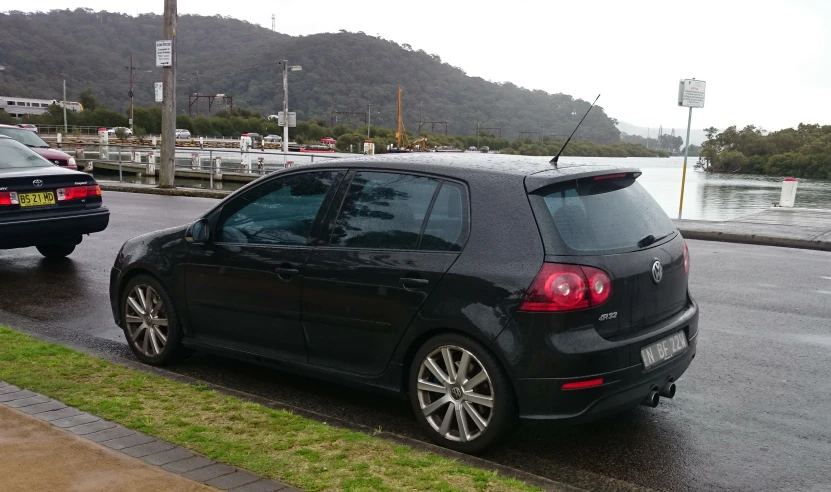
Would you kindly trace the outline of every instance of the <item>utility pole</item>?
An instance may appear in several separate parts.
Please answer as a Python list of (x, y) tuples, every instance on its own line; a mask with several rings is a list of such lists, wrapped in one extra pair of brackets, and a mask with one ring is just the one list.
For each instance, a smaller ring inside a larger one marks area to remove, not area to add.
[(66, 99), (66, 83), (64, 78), (63, 83), (63, 102), (62, 106), (63, 106), (64, 129), (64, 131), (65, 136), (68, 132), (67, 118), (66, 107), (67, 102)]
[(480, 147), (480, 124), (481, 123), (477, 122), (477, 151)]
[(176, 75), (177, 53), (176, 33), (177, 15), (177, 0), (164, 0), (163, 29), (163, 39), (171, 41), (171, 66), (163, 66), (163, 96), (162, 119), (161, 152), (160, 178), (159, 187), (164, 188), (174, 188), (175, 156), (176, 94)]
[(288, 95), (288, 89), (287, 85), (288, 81), (288, 61), (283, 59), (283, 124), (284, 122), (283, 133), (282, 150), (284, 154), (284, 162), (287, 162), (289, 132)]
[(368, 121), (367, 127), (368, 125), (367, 132), (367, 139), (370, 139), (371, 119), (371, 104), (367, 104), (367, 119), (368, 117), (367, 123)]
[[(197, 97), (196, 102), (196, 114), (198, 117), (199, 113), (199, 97), (200, 93), (199, 88), (199, 75), (200, 73), (198, 70), (192, 74), (195, 75), (196, 79), (196, 93)], [(193, 114), (189, 116), (193, 117)]]
[(131, 51), (130, 56), (130, 68), (129, 66), (130, 74), (130, 89), (129, 91), (130, 105), (129, 126), (131, 131), (133, 130), (134, 106), (134, 102), (133, 98), (134, 94), (134, 76), (133, 59), (133, 55)]

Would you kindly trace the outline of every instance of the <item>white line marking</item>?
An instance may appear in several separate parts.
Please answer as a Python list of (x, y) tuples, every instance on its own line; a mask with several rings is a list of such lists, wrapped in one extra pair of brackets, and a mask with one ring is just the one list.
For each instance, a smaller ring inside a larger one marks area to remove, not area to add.
[(827, 276), (821, 276), (820, 278), (828, 280), (831, 280), (831, 277)]
[(815, 292), (822, 294), (831, 295), (831, 291), (827, 291), (819, 290)]

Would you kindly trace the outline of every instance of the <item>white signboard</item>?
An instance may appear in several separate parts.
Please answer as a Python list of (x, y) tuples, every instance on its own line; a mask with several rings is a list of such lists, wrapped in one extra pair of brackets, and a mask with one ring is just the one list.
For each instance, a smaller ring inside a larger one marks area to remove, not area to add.
[(157, 40), (156, 43), (156, 66), (161, 67), (168, 67), (172, 66), (173, 53), (172, 48), (172, 40)]
[[(296, 112), (289, 112), (289, 127), (296, 127)], [(278, 114), (278, 126), (285, 126), (285, 120), (282, 110)]]
[(692, 79), (684, 79), (679, 82), (678, 101), (679, 106), (695, 108), (703, 108), (705, 103), (705, 96), (706, 82), (704, 81)]
[(163, 102), (163, 83), (161, 82), (155, 82), (154, 84), (155, 96), (155, 102), (159, 102), (159, 103)]

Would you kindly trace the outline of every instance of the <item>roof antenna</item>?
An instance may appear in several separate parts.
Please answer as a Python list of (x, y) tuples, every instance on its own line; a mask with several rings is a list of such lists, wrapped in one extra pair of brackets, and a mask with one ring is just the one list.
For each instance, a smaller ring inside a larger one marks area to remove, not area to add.
[(586, 113), (575, 128), (571, 135), (569, 137), (558, 152), (552, 159), (550, 162), (554, 165), (555, 168), (558, 167), (558, 160), (563, 151), (566, 147), (590, 111), (596, 103), (600, 96), (599, 94)]

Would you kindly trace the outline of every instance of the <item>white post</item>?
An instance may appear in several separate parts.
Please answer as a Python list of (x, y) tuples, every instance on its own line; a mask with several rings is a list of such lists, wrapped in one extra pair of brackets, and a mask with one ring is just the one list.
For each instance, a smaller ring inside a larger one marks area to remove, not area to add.
[(198, 153), (192, 153), (191, 166), (192, 170), (196, 170), (200, 168), (200, 162), (199, 158), (200, 154)]
[(222, 157), (218, 156), (214, 158), (214, 165), (212, 173), (213, 178), (217, 180), (221, 180), (222, 178), (221, 162), (221, 158)]
[(779, 207), (793, 207), (795, 203), (795, 197), (798, 183), (796, 178), (784, 178), (781, 193)]

